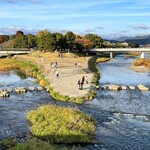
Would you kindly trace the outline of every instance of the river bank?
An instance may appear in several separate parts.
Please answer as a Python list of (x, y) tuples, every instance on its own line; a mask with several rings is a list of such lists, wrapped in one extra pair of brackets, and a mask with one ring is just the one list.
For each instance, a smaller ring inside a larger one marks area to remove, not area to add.
[(150, 72), (150, 60), (148, 59), (138, 59), (136, 60), (135, 60), (129, 68), (134, 71), (137, 72), (142, 72), (140, 73), (145, 72)]
[[(17, 56), (16, 56), (10, 59), (8, 58), (3, 61), (2, 59), (0, 69), (6, 71), (14, 69), (18, 69), (24, 72), (28, 75), (34, 77), (38, 79), (40, 85), (47, 86), (47, 80), (50, 84), (50, 87), (54, 89), (47, 91), (51, 93), (53, 90), (58, 96), (59, 94), (65, 97), (64, 92), (68, 92), (68, 88), (65, 88), (67, 82), (70, 89), (71, 93), (66, 93), (68, 94), (66, 98), (70, 97), (75, 96), (73, 103), (80, 103), (84, 101), (78, 101), (78, 97), (79, 98), (85, 99), (85, 97), (88, 93), (90, 97), (91, 95), (90, 91), (93, 91), (94, 87), (93, 86), (94, 82), (93, 80), (94, 76), (94, 72), (93, 72), (88, 68), (89, 66), (89, 59), (91, 62), (91, 58), (89, 57), (84, 58), (84, 57), (71, 56), (71, 58), (63, 56), (63, 58), (59, 58), (59, 56), (53, 57), (56, 54), (46, 53), (40, 53), (42, 52), (34, 54)], [(80, 118), (70, 117), (70, 114), (70, 113), (67, 108), (64, 108), (65, 112), (67, 122), (70, 118), (74, 119), (72, 120), (65, 125), (63, 124), (66, 121), (62, 119), (63, 123), (59, 122), (61, 124), (58, 128), (57, 131), (60, 127), (60, 135), (65, 135), (66, 130), (62, 130), (63, 126), (65, 126), (67, 130), (69, 128), (68, 135), (71, 138), (73, 142), (78, 142), (74, 139), (76, 139), (80, 142), (84, 143), (88, 142), (91, 135), (93, 137), (95, 129), (94, 130), (95, 123), (91, 122), (93, 123), (92, 133), (89, 133), (90, 129), (87, 129), (87, 138), (86, 139), (85, 133), (82, 129), (80, 129), (78, 124), (79, 123), (85, 130), (84, 124), (87, 123), (87, 127), (91, 128), (91, 126), (89, 126), (90, 122), (90, 121), (85, 120), (85, 122), (82, 118), (83, 114), (80, 115), (78, 109), (75, 115), (76, 116)], [(78, 84), (77, 83), (80, 78), (81, 80), (83, 76), (87, 76), (88, 78), (88, 84), (84, 83), (83, 90), (79, 90), (78, 88)], [(53, 118), (51, 119), (55, 118), (55, 121), (51, 120), (49, 121), (51, 125), (52, 124), (56, 121), (56, 117), (55, 114), (50, 116)], [(84, 140), (81, 140), (80, 136), (80, 130), (82, 131), (84, 132), (84, 137), (83, 138)], [(51, 62), (56, 63), (57, 60), (57, 65), (56, 67), (50, 66)], [(46, 131), (46, 135), (52, 136), (52, 140), (55, 137), (50, 134), (51, 133)], [(59, 78), (57, 77), (56, 76), (56, 70), (59, 70)], [(61, 91), (55, 91), (60, 85), (61, 87)], [(80, 66), (75, 66), (75, 63), (80, 63)], [(46, 112), (46, 114), (49, 114), (49, 108)], [(69, 134), (72, 129), (74, 133)], [(63, 113), (59, 113), (59, 115), (63, 115), (64, 117)], [(73, 113), (76, 111), (72, 108)], [(62, 83), (65, 79), (67, 81), (63, 83)], [(57, 110), (55, 110), (51, 112), (57, 112)], [(58, 116), (59, 119), (62, 118), (61, 116)], [(64, 136), (63, 138), (65, 139), (68, 137)], [(64, 140), (63, 139), (64, 143), (68, 143)], [(75, 93), (74, 95), (74, 91), (78, 91)], [(37, 118), (40, 119), (39, 115)], [(60, 107), (59, 107), (60, 109), (64, 109)], [(83, 122), (78, 122), (81, 120)], [(40, 129), (39, 127), (36, 129)], [(55, 99), (58, 100), (60, 99)], [(40, 121), (39, 124), (41, 123)], [(45, 127), (47, 126), (46, 124)]]
[[(36, 53), (32, 53), (29, 55), (25, 55), (17, 56), (16, 58), (20, 60), (30, 61), (34, 62), (37, 66), (40, 66), (41, 73), (45, 76), (45, 78), (50, 84), (50, 85), (56, 93), (60, 93), (59, 94), (71, 99), (79, 99), (76, 101), (83, 101), (80, 99), (87, 100), (92, 100), (94, 95), (90, 94), (93, 92), (94, 88), (93, 84), (94, 73), (89, 67), (90, 64), (88, 63), (91, 58), (92, 57), (80, 57), (74, 54), (69, 53), (65, 53), (60, 58), (59, 53), (50, 53), (48, 52), (44, 53), (38, 52), (34, 52)], [(83, 78), (83, 76), (88, 78), (88, 83), (87, 85), (84, 81), (83, 89), (79, 90), (78, 84), (78, 80)], [(57, 71), (59, 73), (59, 77), (55, 76)], [(55, 65), (56, 62), (58, 66), (52, 66), (50, 65)]]
[[(46, 87), (47, 91), (49, 91), (51, 96), (55, 98), (57, 100), (69, 101), (77, 103), (83, 103), (84, 101), (91, 100), (95, 97), (96, 90), (95, 86), (98, 82), (99, 76), (98, 72), (96, 68), (96, 59), (91, 57), (85, 57), (70, 53), (65, 53), (60, 57), (59, 53), (51, 53), (47, 52), (43, 53), (38, 51), (31, 53), (28, 55), (17, 55), (11, 60), (16, 60), (22, 62), (26, 62), (35, 64), (38, 68), (39, 69), (38, 73), (37, 68), (30, 69), (36, 71), (35, 73), (30, 73), (29, 68), (28, 71), (23, 64), (21, 65), (20, 66), (23, 71), (29, 75), (32, 74), (33, 77), (37, 78), (40, 85)], [(13, 69), (17, 66), (14, 66), (12, 62), (6, 63), (4, 62), (0, 69), (1, 70), (8, 70)], [(82, 77), (87, 77), (88, 81), (88, 83), (87, 84), (84, 80), (83, 89), (81, 90), (79, 89), (78, 80), (84, 78)], [(59, 73), (59, 77), (56, 76), (56, 72)], [(53, 66), (57, 64), (57, 66)], [(41, 76), (39, 73), (40, 72)]]

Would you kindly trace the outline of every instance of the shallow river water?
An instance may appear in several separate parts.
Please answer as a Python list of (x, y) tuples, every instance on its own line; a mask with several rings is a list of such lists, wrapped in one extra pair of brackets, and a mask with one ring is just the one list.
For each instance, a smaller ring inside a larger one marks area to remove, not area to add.
[[(96, 142), (100, 141), (104, 144), (84, 145), (82, 149), (93, 150), (150, 150), (150, 91), (142, 92), (137, 89), (135, 91), (131, 91), (128, 89), (124, 91), (111, 91), (98, 89), (97, 96), (92, 102), (88, 102), (80, 106), (76, 106), (75, 104), (69, 103), (58, 102), (56, 101), (44, 91), (38, 92), (40, 91), (29, 92), (22, 94), (16, 94), (14, 91), (9, 98), (0, 98), (0, 139), (7, 137), (22, 137), (26, 135), (29, 130), (27, 122), (25, 116), (28, 111), (37, 107), (42, 104), (48, 104), (63, 105), (78, 108), (82, 111), (89, 114), (95, 118), (97, 122), (95, 137)], [(99, 83), (100, 86), (110, 84), (125, 85), (127, 86), (132, 85), (136, 86), (139, 84), (143, 84), (150, 87), (150, 73), (137, 73), (127, 68), (133, 60), (132, 58), (126, 58), (120, 55), (113, 60), (102, 64), (99, 64), (98, 67), (101, 73), (101, 77)], [(11, 71), (6, 73), (0, 73), (0, 88), (6, 89), (9, 87), (14, 88), (18, 86), (26, 86), (24, 87), (32, 86), (37, 87), (38, 85), (34, 84), (32, 78), (27, 78), (21, 79), (16, 72)]]

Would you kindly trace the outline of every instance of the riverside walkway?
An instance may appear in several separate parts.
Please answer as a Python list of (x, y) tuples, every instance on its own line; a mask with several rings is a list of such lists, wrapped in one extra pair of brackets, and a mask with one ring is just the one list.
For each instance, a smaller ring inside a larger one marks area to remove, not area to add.
[(113, 58), (113, 53), (121, 53), (136, 52), (140, 52), (141, 53), (140, 57), (143, 58), (144, 58), (145, 52), (150, 52), (150, 48), (101, 48), (97, 49), (91, 49), (87, 52), (105, 53), (110, 53), (110, 58)]

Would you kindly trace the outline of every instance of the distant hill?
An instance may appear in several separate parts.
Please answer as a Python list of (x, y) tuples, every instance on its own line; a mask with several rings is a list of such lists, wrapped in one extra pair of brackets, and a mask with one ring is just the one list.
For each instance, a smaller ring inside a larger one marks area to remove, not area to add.
[(139, 45), (145, 45), (150, 44), (150, 34), (149, 36), (145, 36), (137, 37), (130, 39), (125, 40), (125, 42), (132, 43), (137, 43)]
[(111, 40), (107, 40), (105, 41), (110, 41), (111, 43), (115, 42), (113, 43), (120, 42), (135, 43), (139, 45), (145, 45), (150, 44), (150, 35), (146, 35), (148, 36), (143, 36), (129, 37), (122, 37), (117, 39)]

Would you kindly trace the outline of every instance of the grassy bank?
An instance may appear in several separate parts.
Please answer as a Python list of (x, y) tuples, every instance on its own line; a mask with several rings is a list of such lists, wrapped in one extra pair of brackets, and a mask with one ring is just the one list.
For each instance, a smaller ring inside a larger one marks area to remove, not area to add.
[(29, 76), (34, 77), (36, 78), (39, 74), (40, 76), (40, 71), (36, 65), (30, 62), (21, 61), (16, 59), (6, 58), (7, 59), (2, 59), (0, 63), (1, 63), (0, 67), (0, 71), (16, 70), (20, 70), (20, 71), (25, 73)]
[[(42, 106), (38, 109), (32, 111), (28, 113), (27, 117), (32, 125), (31, 130), (33, 135), (37, 137), (53, 143), (86, 143), (91, 142), (92, 137), (93, 139), (95, 129), (94, 124), (95, 124), (95, 120), (89, 116), (86, 115), (79, 111), (71, 109), (72, 108), (66, 108), (51, 106)], [(7, 59), (0, 60), (1, 65), (0, 67), (0, 71), (16, 70), (14, 69), (16, 69), (27, 74), (29, 76), (36, 78), (38, 83), (42, 86), (46, 88), (46, 89), (50, 94), (52, 96), (57, 100), (65, 101), (69, 101), (81, 104), (86, 99), (92, 99), (94, 95), (95, 96), (92, 92), (86, 97), (75, 98), (67, 96), (62, 95), (59, 93), (54, 91), (49, 82), (45, 79), (44, 75), (42, 75), (42, 71), (43, 71), (40, 66), (35, 65), (34, 63), (29, 61), (21, 60), (14, 58), (5, 58)], [(16, 145), (14, 149), (37, 149), (37, 147), (42, 150), (43, 149), (56, 149), (59, 147), (56, 145), (51, 145), (43, 143), (43, 141), (39, 142), (38, 140), (34, 141), (30, 140), (22, 143), (18, 143), (17, 146), (15, 142), (10, 142), (10, 143), (7, 141), (2, 144), (3, 146), (8, 148), (12, 147)], [(93, 60), (91, 64), (95, 63)], [(66, 149), (65, 146), (64, 149)]]
[(4, 150), (9, 150), (7, 149), (12, 150), (77, 150), (81, 149), (81, 146), (75, 145), (71, 144), (73, 145), (59, 144), (61, 145), (55, 144), (50, 144), (49, 142), (40, 140), (35, 138), (31, 138), (30, 140), (30, 138), (22, 141), (23, 142), (17, 142), (17, 140), (15, 139), (10, 139), (12, 138), (8, 139), (7, 139), (0, 141), (1, 148)]
[[(84, 101), (91, 100), (96, 96), (96, 91), (94, 88), (90, 90), (88, 94), (82, 97), (76, 97), (78, 98), (72, 97), (71, 97), (68, 95), (63, 95), (58, 92), (56, 92), (49, 82), (45, 77), (43, 74), (44, 70), (43, 66), (37, 65), (39, 64), (34, 64), (34, 59), (36, 59), (36, 57), (42, 57), (46, 59), (52, 58), (50, 57), (53, 56), (53, 59), (51, 60), (55, 60), (58, 56), (57, 57), (58, 53), (49, 54), (45, 53), (43, 53), (36, 51), (38, 52), (32, 53), (28, 56), (23, 58), (19, 58), (5, 59), (1, 60), (0, 72), (1, 71), (13, 70), (15, 69), (19, 70), (23, 72), (29, 76), (33, 77), (37, 79), (36, 83), (38, 83), (42, 86), (46, 88), (46, 89), (54, 99), (67, 102), (71, 102), (75, 103), (80, 104), (84, 103)], [(89, 69), (95, 73), (94, 78), (92, 82), (92, 84), (96, 86), (98, 83), (99, 76), (98, 71), (95, 66), (96, 62), (95, 63), (96, 59), (94, 56), (89, 62)], [(71, 54), (65, 53), (67, 54), (63, 54), (63, 57), (69, 57), (77, 59), (78, 61), (80, 56), (79, 56), (75, 54), (69, 53)]]
[(91, 117), (82, 113), (81, 111), (75, 110), (71, 108), (57, 107), (58, 106), (48, 105), (43, 105), (45, 106), (41, 106), (35, 110), (30, 111), (27, 115), (27, 118), (31, 124), (31, 131), (33, 135), (37, 137), (48, 141), (51, 143), (88, 143), (93, 137), (95, 129), (94, 124), (95, 124), (95, 120)]

